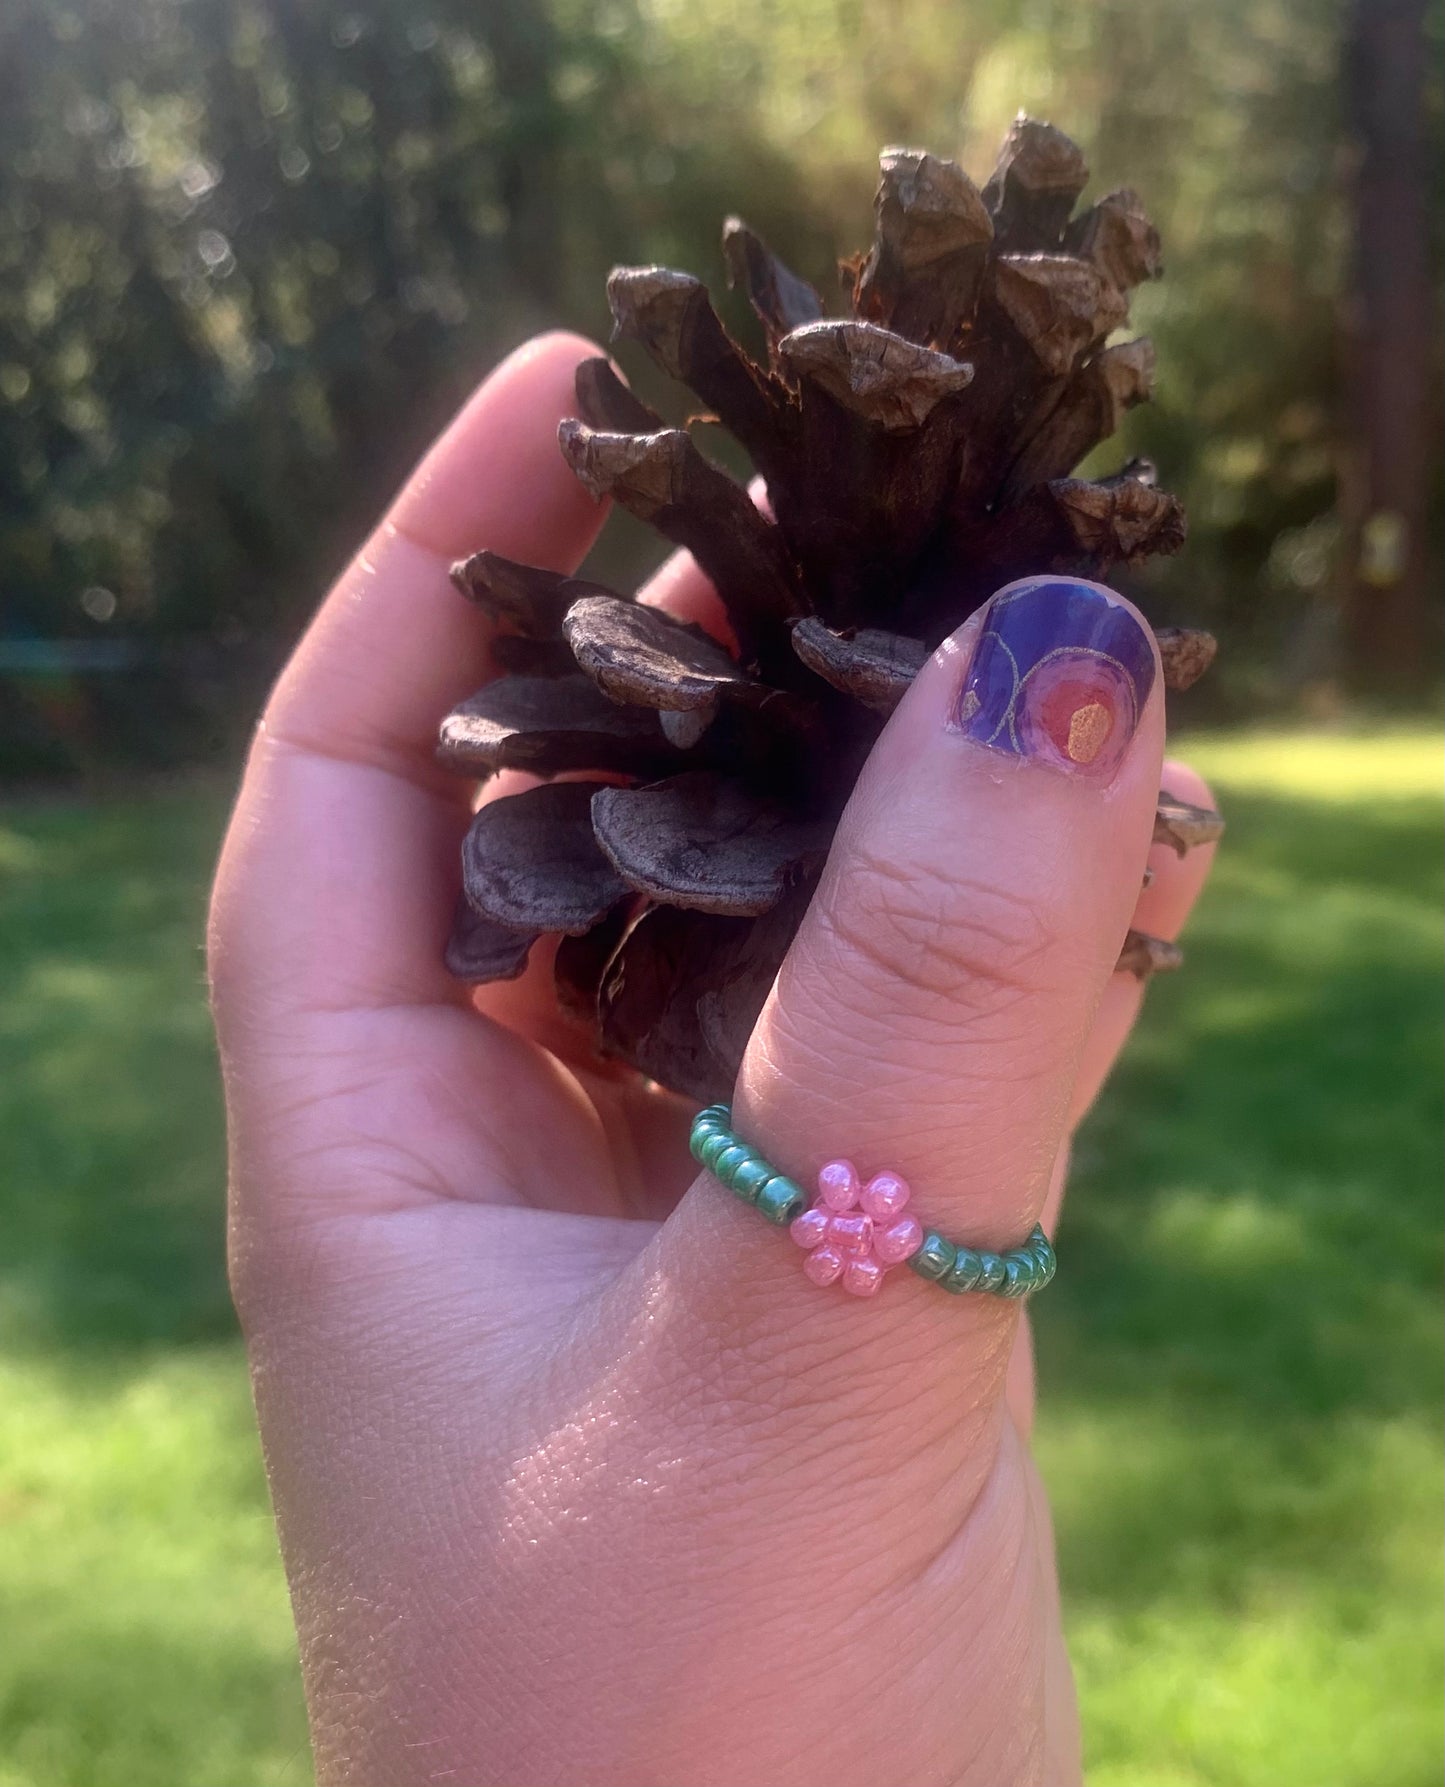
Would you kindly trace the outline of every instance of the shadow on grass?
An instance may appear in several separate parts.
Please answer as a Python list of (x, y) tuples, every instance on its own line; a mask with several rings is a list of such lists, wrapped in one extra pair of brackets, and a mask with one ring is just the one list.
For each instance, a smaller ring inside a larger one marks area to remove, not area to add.
[[(1418, 1406), (1435, 1386), (1418, 1323), (1439, 1267), (1439, 1126), (1438, 817), (1427, 803), (1300, 805), (1251, 795), (1227, 800), (1231, 831), (1180, 977), (1156, 984), (1141, 1034), (1082, 1139), (1064, 1238), (1070, 1269), (1051, 1295), (1050, 1344), (1067, 1350), (1071, 1385), (1118, 1389), (1122, 1374), (1148, 1382), (1164, 1358), (1191, 1356), (1200, 1385), (1238, 1397), (1259, 1417), (1369, 1405)], [(0, 902), (0, 959), (14, 992), (0, 1021), (0, 1136), (6, 1161), (0, 1218), (7, 1239), (0, 1326), (10, 1344), (118, 1347), (211, 1338), (231, 1330), (222, 1259), (223, 1146), (219, 1091), (203, 996), (202, 915), (220, 820), (220, 799), (178, 793), (117, 810), (46, 811), (11, 817)]]
[(1060, 1242), (1063, 1270), (1038, 1314), (1043, 1451), (1059, 1506), (1066, 1580), (1075, 1605), (1097, 1596), (1118, 1611), (1209, 1600), (1228, 1608), (1270, 1582), (1327, 1581), (1341, 1620), (1377, 1601), (1385, 1582), (1431, 1560), (1393, 1555), (1438, 1476), (1441, 1110), (1439, 814), (1427, 804), (1333, 807), (1250, 796), (1228, 800), (1231, 837), (1191, 935), (1186, 973), (1156, 986), (1129, 1057), (1082, 1137)]
[(0, 817), (0, 977), (8, 991), (0, 1011), (0, 1230), (6, 1237), (0, 1281), (0, 1339), (8, 1350), (104, 1349), (112, 1358), (125, 1349), (208, 1340), (233, 1331), (224, 1278), (222, 1117), (206, 1007), (201, 939), (207, 885), (225, 798), (219, 792), (163, 794), (115, 807), (25, 809)]
[[(1148, 1756), (1140, 1781), (1415, 1786), (1430, 1733), (1401, 1749), (1401, 1718), (1434, 1719), (1439, 1688), (1423, 1679), (1437, 1623), (1440, 1172), (1440, 823), (1437, 805), (1420, 800), (1283, 800), (1220, 781), (1231, 831), (1190, 940), (1189, 968), (1157, 985), (1126, 1063), (1082, 1136), (1061, 1241), (1063, 1272), (1040, 1306), (1041, 1456), (1056, 1500), (1063, 1569), (1096, 1758)], [(18, 1368), (11, 1413), (20, 1470), (5, 1584), (8, 1627), (28, 1635), (1, 1685), (0, 1756), (48, 1782), (305, 1780), (296, 1674), (223, 1274), (221, 1106), (203, 994), (202, 916), (225, 795), (192, 790), (105, 808), (33, 809), (0, 816), (0, 1356)]]

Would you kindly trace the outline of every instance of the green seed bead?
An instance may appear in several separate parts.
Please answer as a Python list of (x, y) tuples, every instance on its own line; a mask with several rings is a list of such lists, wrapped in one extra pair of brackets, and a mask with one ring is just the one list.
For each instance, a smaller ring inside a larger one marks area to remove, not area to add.
[(807, 1200), (803, 1192), (794, 1182), (782, 1175), (773, 1175), (758, 1191), (755, 1202), (760, 1213), (777, 1226), (787, 1226), (806, 1206)]
[(910, 1269), (927, 1280), (936, 1281), (943, 1279), (952, 1267), (956, 1257), (956, 1249), (946, 1238), (934, 1231), (926, 1231), (920, 1248), (909, 1259), (907, 1263)]
[(714, 1126), (694, 1123), (689, 1142), (690, 1151), (697, 1160), (702, 1161), (704, 1147), (710, 1141), (715, 1139), (722, 1132)]
[(738, 1144), (738, 1137), (724, 1128), (722, 1134), (707, 1138), (702, 1147), (702, 1165), (719, 1178), (723, 1177), (718, 1170), (718, 1164), (725, 1153)]
[(775, 1176), (767, 1162), (754, 1154), (733, 1173), (731, 1189), (747, 1202), (755, 1204), (760, 1190)]
[(955, 1294), (962, 1294), (973, 1290), (978, 1287), (982, 1271), (982, 1256), (973, 1249), (959, 1247), (955, 1249), (955, 1262), (941, 1282), (944, 1289)]
[(732, 1188), (736, 1171), (753, 1158), (750, 1151), (744, 1146), (729, 1137), (729, 1143), (717, 1155), (711, 1170), (725, 1184)]
[(1034, 1288), (1036, 1276), (1033, 1257), (1020, 1249), (1004, 1258), (1005, 1281), (998, 1291), (1001, 1296), (1012, 1298), (1023, 1298)]
[(1041, 1229), (1036, 1229), (1030, 1238), (1027, 1248), (1035, 1263), (1036, 1275), (1036, 1288), (1042, 1288), (1050, 1282), (1056, 1270), (1056, 1257), (1051, 1245)]
[(996, 1253), (980, 1250), (979, 1257), (981, 1268), (981, 1273), (975, 1288), (983, 1292), (997, 1292), (1005, 1281), (1005, 1266), (1002, 1257)]

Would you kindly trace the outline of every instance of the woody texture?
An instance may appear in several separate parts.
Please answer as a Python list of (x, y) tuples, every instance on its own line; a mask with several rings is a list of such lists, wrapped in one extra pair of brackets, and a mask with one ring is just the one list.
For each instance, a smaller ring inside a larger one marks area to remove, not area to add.
[[(607, 284), (616, 336), (639, 344), (704, 407), (685, 428), (667, 424), (599, 358), (579, 367), (576, 417), (561, 426), (561, 452), (589, 492), (612, 499), (692, 554), (722, 599), (728, 637), (715, 637), (617, 591), (480, 552), (454, 569), (456, 585), (494, 619), (497, 677), (441, 721), (440, 760), (474, 780), (515, 769), (539, 780), (480, 807), (462, 847), (463, 892), (445, 959), (458, 978), (479, 983), (518, 976), (539, 939), (560, 934), (553, 967), (561, 1005), (591, 1026), (598, 1051), (695, 1100), (727, 1097), (753, 1023), (814, 889), (838, 819), (867, 753), (928, 654), (1004, 583), (1041, 572), (1100, 579), (1183, 545), (1185, 514), (1142, 459), (1098, 480), (1070, 474), (1152, 390), (1155, 354), (1147, 338), (1121, 339), (1132, 289), (1161, 273), (1159, 238), (1132, 190), (1114, 191), (1075, 213), (1088, 176), (1081, 150), (1050, 124), (1019, 118), (982, 189), (953, 161), (906, 148), (883, 151), (872, 248), (841, 265), (845, 299), (838, 316), (739, 219), (723, 227), (724, 263), (761, 323), (757, 358), (727, 333), (699, 279), (661, 267), (617, 268)], [(1216, 643), (1203, 631), (1158, 630), (1165, 687), (1183, 690), (1208, 668)], [(1154, 835), (1181, 852), (1219, 835), (1217, 814), (1162, 795)], [(698, 447), (694, 428), (721, 423), (744, 447), (767, 494), (764, 506)], [(1140, 975), (1179, 964), (1174, 946), (1131, 931), (1119, 966)]]

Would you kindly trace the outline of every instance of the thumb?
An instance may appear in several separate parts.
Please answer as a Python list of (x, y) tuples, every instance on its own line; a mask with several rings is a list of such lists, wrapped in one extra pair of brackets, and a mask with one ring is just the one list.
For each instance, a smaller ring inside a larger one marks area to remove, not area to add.
[[(886, 1168), (908, 1182), (910, 1214), (951, 1241), (998, 1252), (1023, 1244), (1038, 1219), (1065, 1135), (1072, 1089), (1096, 1007), (1110, 978), (1136, 902), (1151, 838), (1163, 747), (1163, 708), (1153, 636), (1126, 601), (1097, 583), (1036, 577), (1008, 586), (925, 666), (876, 745), (844, 814), (823, 879), (757, 1025), (736, 1084), (731, 1127), (745, 1143), (811, 1195), (823, 1163), (847, 1158), (866, 1179)], [(999, 1401), (1018, 1303), (988, 1295), (954, 1295), (905, 1267), (888, 1272), (878, 1297), (862, 1304), (839, 1284), (809, 1283), (798, 1248), (705, 1174), (689, 1192), (659, 1241), (686, 1277), (692, 1318), (752, 1356), (787, 1356), (770, 1338), (807, 1339), (808, 1397), (868, 1396), (867, 1360), (908, 1365), (915, 1392), (933, 1371), (947, 1381), (950, 1404), (988, 1410)]]

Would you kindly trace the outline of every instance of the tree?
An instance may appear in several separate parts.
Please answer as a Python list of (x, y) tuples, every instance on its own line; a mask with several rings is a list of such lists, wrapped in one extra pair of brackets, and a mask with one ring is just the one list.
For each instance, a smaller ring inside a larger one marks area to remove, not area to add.
[(1353, 141), (1354, 254), (1346, 326), (1346, 441), (1341, 486), (1347, 647), (1354, 681), (1380, 693), (1417, 686), (1433, 679), (1437, 618), (1432, 600), (1427, 531), (1434, 402), (1424, 100), (1425, 0), (1356, 0), (1344, 46), (1344, 82)]

